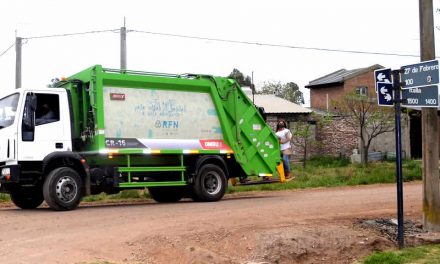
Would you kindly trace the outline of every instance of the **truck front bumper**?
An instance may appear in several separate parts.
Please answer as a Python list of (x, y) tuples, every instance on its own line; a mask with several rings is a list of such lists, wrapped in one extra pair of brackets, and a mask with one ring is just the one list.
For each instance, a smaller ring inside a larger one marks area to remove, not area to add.
[(20, 178), (20, 166), (18, 165), (6, 165), (4, 166), (0, 166), (0, 186), (1, 184), (12, 183), (18, 183)]

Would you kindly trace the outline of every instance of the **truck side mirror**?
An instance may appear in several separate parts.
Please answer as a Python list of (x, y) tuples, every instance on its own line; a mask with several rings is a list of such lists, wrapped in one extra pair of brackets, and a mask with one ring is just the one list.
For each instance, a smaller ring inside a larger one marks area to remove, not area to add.
[(22, 121), (22, 140), (25, 141), (33, 141), (34, 137), (35, 123), (35, 112), (37, 105), (37, 99), (36, 95), (32, 93), (28, 93), (26, 97)]

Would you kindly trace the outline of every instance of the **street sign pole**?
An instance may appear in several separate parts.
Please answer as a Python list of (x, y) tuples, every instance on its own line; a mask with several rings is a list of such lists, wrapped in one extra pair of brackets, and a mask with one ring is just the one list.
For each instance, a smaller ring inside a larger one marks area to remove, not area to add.
[(401, 112), (400, 83), (400, 70), (392, 70), (393, 82), (394, 96), (395, 118), (395, 130), (396, 152), (396, 157), (397, 195), (398, 226), (398, 236), (397, 236), (399, 248), (402, 249), (404, 246), (404, 227), (403, 204), (403, 186), (402, 163), (402, 158), (401, 129)]

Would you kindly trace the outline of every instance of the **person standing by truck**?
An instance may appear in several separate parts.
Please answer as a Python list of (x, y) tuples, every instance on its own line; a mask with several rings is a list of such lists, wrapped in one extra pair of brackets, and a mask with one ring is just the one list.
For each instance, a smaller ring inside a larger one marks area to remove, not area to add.
[(292, 154), (291, 146), (290, 142), (292, 137), (291, 131), (287, 128), (286, 122), (282, 120), (280, 120), (277, 125), (276, 132), (276, 136), (278, 137), (280, 144), (280, 148), (282, 153), (282, 157), (285, 175), (285, 178), (288, 179), (291, 177), (290, 172), (289, 156)]

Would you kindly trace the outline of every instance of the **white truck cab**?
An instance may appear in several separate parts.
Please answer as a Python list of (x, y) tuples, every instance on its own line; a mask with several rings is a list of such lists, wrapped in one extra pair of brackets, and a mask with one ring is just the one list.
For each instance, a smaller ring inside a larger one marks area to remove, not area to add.
[[(41, 204), (44, 199), (41, 191), (42, 185), (41, 177), (48, 160), (55, 157), (57, 153), (67, 153), (72, 151), (71, 118), (68, 96), (66, 90), (61, 88), (54, 88), (32, 89), (21, 88), (0, 99), (0, 190), (10, 193), (14, 203), (23, 208), (33, 208)], [(64, 187), (64, 183), (58, 187)]]
[[(71, 126), (68, 100), (66, 89), (57, 88), (35, 89), (31, 90), (22, 88), (7, 96), (0, 99), (0, 162), (7, 164), (18, 164), (19, 161), (42, 161), (48, 154), (58, 151), (69, 151), (72, 149)], [(26, 109), (31, 106), (30, 98), (35, 98), (35, 107), (34, 116), (29, 118), (31, 124), (26, 124)]]

